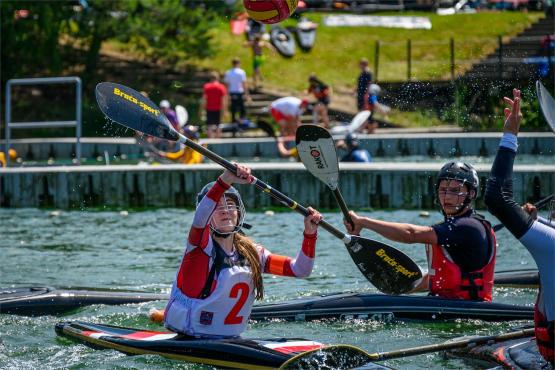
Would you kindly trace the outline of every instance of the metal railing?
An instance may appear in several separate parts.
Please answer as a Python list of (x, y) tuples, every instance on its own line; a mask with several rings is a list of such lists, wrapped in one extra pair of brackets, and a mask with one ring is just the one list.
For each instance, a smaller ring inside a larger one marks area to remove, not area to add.
[[(5, 111), (5, 144), (6, 162), (8, 166), (10, 161), (9, 150), (10, 146), (11, 130), (16, 129), (43, 128), (46, 127), (76, 127), (76, 155), (77, 163), (80, 164), (81, 158), (81, 134), (82, 116), (81, 112), (82, 102), (82, 85), (80, 77), (54, 77), (50, 78), (34, 78), (10, 79), (6, 84)], [(76, 118), (72, 121), (52, 121), (30, 122), (12, 122), (11, 97), (11, 90), (12, 86), (23, 85), (67, 84), (68, 83), (75, 83), (76, 87)]]

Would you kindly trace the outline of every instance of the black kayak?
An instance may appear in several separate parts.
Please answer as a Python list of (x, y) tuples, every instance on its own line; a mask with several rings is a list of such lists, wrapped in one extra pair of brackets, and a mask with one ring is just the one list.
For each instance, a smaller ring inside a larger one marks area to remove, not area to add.
[(162, 356), (172, 359), (227, 368), (246, 369), (263, 369), (282, 368), (286, 369), (335, 368), (350, 368), (362, 366), (366, 369), (389, 369), (380, 365), (368, 363), (367, 353), (353, 346), (343, 345), (328, 346), (318, 342), (297, 338), (247, 339), (240, 338), (226, 339), (200, 339), (171, 332), (145, 331), (136, 329), (74, 321), (57, 323), (55, 327), (56, 333), (61, 336), (69, 337), (95, 349), (113, 349), (130, 355), (153, 354)]
[(142, 292), (107, 290), (94, 290), (90, 288), (84, 288), (87, 290), (75, 289), (58, 289), (50, 287), (20, 287), (16, 288), (0, 288), (0, 314), (14, 314), (34, 316), (37, 315), (51, 315), (60, 314), (80, 307), (98, 304), (112, 305), (116, 305), (145, 302), (159, 300), (167, 300), (168, 294), (162, 294)]
[(321, 296), (304, 298), (284, 302), (259, 305), (254, 306), (251, 315), (251, 319), (262, 320), (281, 319), (299, 321), (325, 319), (360, 319), (391, 320), (395, 319), (406, 320), (431, 321), (461, 319), (476, 319), (490, 321), (533, 320), (533, 307), (522, 306), (498, 303), (469, 301), (439, 298), (430, 296), (406, 295), (395, 296), (380, 294), (348, 293), (336, 293)]
[(292, 33), (288, 29), (278, 26), (273, 26), (270, 32), (270, 40), (272, 44), (280, 54), (286, 57), (292, 57), (295, 53), (295, 41)]
[(483, 368), (495, 367), (497, 370), (500, 364), (504, 369), (514, 369), (531, 370), (542, 369), (547, 370), (552, 368), (539, 353), (534, 336), (518, 339), (496, 343), (480, 345), (469, 349), (448, 351), (449, 356), (462, 358), (476, 366)]
[(497, 286), (498, 285), (516, 287), (539, 287), (539, 274), (537, 269), (524, 269), (522, 270), (517, 270), (501, 271), (495, 272), (494, 284)]
[[(64, 288), (40, 287), (0, 288), (0, 314), (39, 315), (51, 315), (60, 314), (84, 306), (98, 304), (114, 305), (145, 302), (159, 300), (167, 300), (169, 295), (156, 293), (87, 288)], [(519, 270), (495, 272), (495, 284), (499, 285), (519, 287), (533, 287), (537, 286), (539, 279), (537, 270)], [(327, 307), (332, 311), (331, 317), (342, 317), (335, 312), (341, 310), (342, 305), (348, 304), (353, 305), (353, 299), (340, 301), (332, 298), (339, 296), (336, 294), (328, 295), (330, 303)], [(402, 317), (407, 316), (411, 309), (414, 296), (388, 296), (391, 303), (401, 301), (401, 309), (406, 310)], [(369, 298), (368, 303), (389, 301), (381, 295), (365, 295), (370, 297), (374, 296), (378, 298)], [(429, 312), (430, 303), (425, 303), (424, 309), (417, 305), (414, 310), (419, 310), (414, 315), (423, 316), (422, 311)], [(268, 305), (256, 306), (253, 313), (265, 311)], [(463, 310), (458, 317), (466, 317)], [(292, 302), (286, 302), (278, 305), (288, 305)], [(355, 295), (353, 292), (348, 295)], [(484, 305), (482, 302), (477, 305)], [(402, 314), (396, 311), (397, 315)], [(321, 300), (322, 297), (316, 299)]]

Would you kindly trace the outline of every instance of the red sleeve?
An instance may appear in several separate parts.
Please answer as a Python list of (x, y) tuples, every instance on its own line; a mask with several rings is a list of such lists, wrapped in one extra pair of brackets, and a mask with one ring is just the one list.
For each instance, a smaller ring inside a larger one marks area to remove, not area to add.
[(315, 257), (315, 248), (317, 237), (317, 233), (312, 234), (308, 234), (304, 233), (304, 236), (302, 246), (302, 250), (304, 254), (308, 257), (313, 258)]
[(212, 201), (208, 206), (202, 199), (197, 208), (189, 234), (188, 239), (188, 243), (193, 246), (204, 248), (207, 245), (209, 233), (208, 222), (212, 213), (214, 210), (216, 205), (226, 190), (231, 187), (219, 178), (205, 196)]

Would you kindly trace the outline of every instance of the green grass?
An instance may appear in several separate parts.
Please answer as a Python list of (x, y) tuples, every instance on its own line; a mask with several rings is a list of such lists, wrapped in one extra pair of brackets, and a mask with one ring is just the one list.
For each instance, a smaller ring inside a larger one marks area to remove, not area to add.
[[(401, 14), (429, 17), (432, 23), (432, 30), (413, 30), (359, 27), (325, 27), (322, 22), (323, 13), (309, 13), (308, 17), (319, 24), (316, 45), (310, 53), (303, 53), (297, 47), (297, 54), (291, 59), (283, 58), (279, 54), (266, 51), (267, 58), (262, 70), (266, 85), (293, 91), (301, 91), (306, 89), (306, 80), (309, 73), (314, 72), (323, 80), (337, 90), (353, 89), (358, 72), (358, 60), (362, 57), (367, 57), (373, 70), (375, 40), (381, 41), (378, 79), (382, 81), (401, 81), (407, 78), (407, 59), (406, 44), (408, 39), (412, 39), (412, 78), (419, 80), (446, 79), (450, 78), (450, 53), (449, 42), (450, 38), (455, 38), (455, 47), (456, 71), (460, 73), (496, 48), (498, 34), (507, 38), (516, 35), (543, 15), (538, 12), (516, 12), (465, 14), (442, 16), (429, 13), (410, 13)], [(229, 68), (231, 57), (238, 56), (243, 62), (243, 66), (249, 75), (252, 73), (250, 48), (243, 46), (245, 37), (230, 34), (229, 22), (225, 19), (213, 32), (218, 54), (207, 60), (193, 62), (198, 66), (223, 71)], [(294, 20), (288, 20), (284, 25), (295, 24)]]

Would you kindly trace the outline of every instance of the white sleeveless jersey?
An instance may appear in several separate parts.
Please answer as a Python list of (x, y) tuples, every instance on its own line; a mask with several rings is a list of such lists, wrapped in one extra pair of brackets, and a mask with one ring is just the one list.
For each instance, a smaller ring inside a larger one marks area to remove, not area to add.
[(232, 337), (239, 336), (245, 329), (251, 312), (255, 297), (251, 271), (248, 266), (233, 266), (222, 269), (216, 278), (216, 289), (205, 299), (190, 298), (183, 294), (174, 284), (165, 314), (165, 326), (171, 330), (199, 337)]
[(277, 110), (281, 113), (286, 116), (293, 117), (301, 114), (301, 100), (295, 97), (284, 97), (278, 99), (271, 103), (271, 107)]

